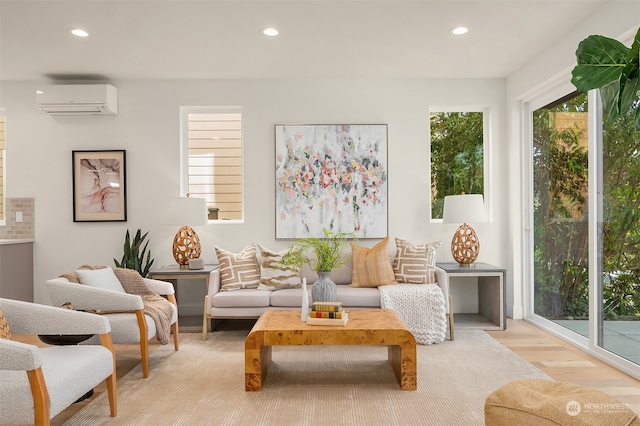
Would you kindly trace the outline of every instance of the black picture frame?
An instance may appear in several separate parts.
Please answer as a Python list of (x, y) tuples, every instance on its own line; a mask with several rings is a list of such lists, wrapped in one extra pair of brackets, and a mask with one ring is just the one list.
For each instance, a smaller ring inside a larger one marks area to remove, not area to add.
[(87, 151), (73, 150), (72, 155), (73, 199), (73, 222), (103, 222), (127, 221), (126, 182), (126, 150), (91, 150)]

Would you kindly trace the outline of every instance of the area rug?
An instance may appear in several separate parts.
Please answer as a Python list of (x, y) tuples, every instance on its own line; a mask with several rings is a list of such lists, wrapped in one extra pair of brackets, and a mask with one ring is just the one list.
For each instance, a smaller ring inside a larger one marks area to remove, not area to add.
[(401, 391), (388, 361), (386, 347), (323, 346), (305, 347), (274, 347), (271, 367), (261, 392), (244, 392), (244, 341), (247, 331), (221, 331), (210, 333), (207, 341), (201, 341), (201, 334), (183, 333), (180, 337), (180, 350), (175, 352), (172, 345), (162, 346), (150, 355), (150, 373), (147, 379), (142, 378), (140, 364), (118, 382), (118, 416), (110, 418), (106, 391), (67, 421), (65, 425), (353, 425), (484, 425), (483, 407), (486, 397), (501, 386), (514, 380), (533, 377), (549, 378), (545, 374), (512, 352), (482, 331), (476, 330), (456, 330), (456, 340), (428, 346), (418, 345), (418, 391)]

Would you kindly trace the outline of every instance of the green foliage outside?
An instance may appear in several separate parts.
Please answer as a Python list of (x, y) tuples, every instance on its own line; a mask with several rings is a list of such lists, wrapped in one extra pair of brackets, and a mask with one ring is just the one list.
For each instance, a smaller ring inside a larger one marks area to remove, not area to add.
[(444, 197), (448, 195), (469, 194), (484, 194), (483, 123), (483, 112), (438, 112), (431, 114), (430, 122), (431, 144), (431, 192), (432, 218), (443, 218)]
[(151, 257), (151, 251), (147, 252), (149, 241), (145, 243), (144, 242), (148, 234), (148, 232), (142, 235), (140, 229), (138, 229), (132, 241), (128, 229), (126, 233), (123, 249), (123, 255), (121, 261), (119, 262), (114, 258), (115, 267), (121, 268), (132, 269), (138, 271), (142, 277), (146, 277), (154, 261)]
[[(534, 273), (535, 313), (547, 318), (587, 318), (589, 313), (588, 236), (587, 198), (588, 160), (587, 148), (584, 143), (586, 128), (556, 126), (557, 113), (575, 113), (576, 118), (587, 111), (587, 98), (585, 93), (550, 107), (542, 108), (534, 112), (533, 148), (534, 166)], [(602, 224), (603, 240), (603, 302), (605, 319), (640, 317), (640, 164), (640, 135), (634, 131), (634, 115), (630, 113), (605, 126), (603, 137), (603, 188), (604, 220)]]

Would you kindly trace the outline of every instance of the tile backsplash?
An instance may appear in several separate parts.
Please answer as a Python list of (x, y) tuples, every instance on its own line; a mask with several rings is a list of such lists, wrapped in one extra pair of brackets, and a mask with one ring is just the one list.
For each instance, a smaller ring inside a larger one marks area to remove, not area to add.
[[(35, 198), (5, 198), (5, 226), (0, 226), (0, 239), (33, 239), (35, 235)], [(22, 222), (17, 222), (16, 217), (18, 212), (22, 212)]]

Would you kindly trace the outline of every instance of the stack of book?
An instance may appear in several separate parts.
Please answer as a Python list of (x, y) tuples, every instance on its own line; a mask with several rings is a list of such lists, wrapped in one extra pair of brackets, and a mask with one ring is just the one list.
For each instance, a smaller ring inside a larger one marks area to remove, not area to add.
[(340, 302), (313, 302), (307, 321), (307, 324), (314, 325), (329, 325), (342, 326), (346, 325), (348, 319), (348, 315), (344, 310)]

